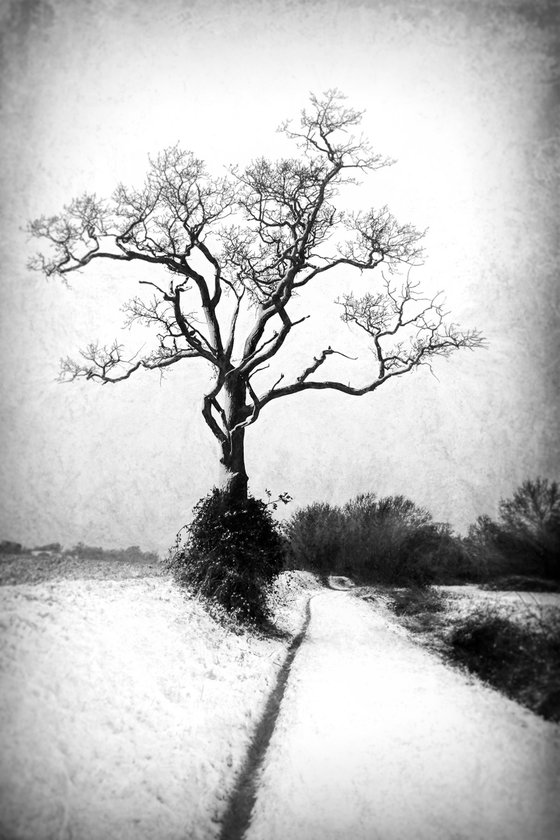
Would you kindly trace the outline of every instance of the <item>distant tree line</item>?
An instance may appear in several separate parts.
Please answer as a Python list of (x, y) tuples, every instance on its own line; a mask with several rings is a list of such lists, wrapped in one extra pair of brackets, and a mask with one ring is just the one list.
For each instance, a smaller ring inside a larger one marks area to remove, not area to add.
[(515, 492), (511, 499), (501, 500), (497, 522), (486, 515), (478, 517), (464, 538), (455, 534), (447, 523), (434, 522), (429, 512), (403, 496), (378, 497), (373, 493), (362, 494), (341, 507), (317, 502), (297, 511), (285, 525), (290, 566), (326, 574), (346, 574), (366, 582), (416, 584), (458, 584), (470, 582), (484, 583), (510, 575), (524, 575), (559, 581), (560, 577), (560, 495), (557, 482), (539, 478), (525, 481)]
[(497, 521), (486, 515), (480, 516), (470, 528), (464, 544), (473, 565), (479, 568), (482, 575), (488, 577), (507, 574), (520, 574), (537, 575), (556, 580), (560, 579), (560, 490), (556, 481), (550, 482), (546, 479), (538, 478), (534, 480), (526, 480), (515, 492), (512, 498), (500, 501)]
[(29, 548), (18, 542), (3, 539), (0, 543), (0, 555), (28, 555), (32, 554), (59, 555), (66, 557), (73, 557), (80, 560), (106, 560), (136, 562), (157, 562), (159, 558), (156, 552), (142, 551), (139, 546), (130, 546), (125, 549), (107, 549), (97, 546), (90, 546), (80, 542), (68, 549), (64, 549), (61, 543), (55, 542)]
[[(271, 517), (277, 503), (252, 501), (233, 510), (217, 489), (195, 507), (194, 518), (183, 536), (181, 532), (166, 564), (178, 583), (240, 618), (263, 622), (266, 618), (266, 593), (269, 582), (283, 569), (308, 570), (323, 576), (337, 574), (350, 576), (358, 582), (374, 584), (415, 585), (474, 583), (520, 589), (520, 575), (526, 588), (530, 577), (537, 588), (549, 582), (553, 588), (560, 584), (560, 493), (557, 481), (540, 478), (524, 481), (511, 498), (500, 500), (496, 521), (486, 514), (478, 517), (465, 536), (456, 535), (448, 524), (434, 521), (430, 512), (401, 495), (380, 497), (373, 493), (362, 494), (341, 506), (318, 502), (297, 510), (283, 526)], [(6, 539), (0, 543), (0, 554), (48, 553), (80, 560), (103, 560), (154, 563), (160, 560), (155, 552), (143, 552), (138, 546), (109, 550), (80, 543), (64, 551), (60, 543), (46, 544), (30, 550)]]

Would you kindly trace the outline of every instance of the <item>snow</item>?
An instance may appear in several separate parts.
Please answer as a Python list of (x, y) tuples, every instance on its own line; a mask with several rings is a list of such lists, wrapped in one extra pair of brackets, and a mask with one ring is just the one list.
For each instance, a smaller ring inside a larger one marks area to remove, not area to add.
[(469, 597), (477, 601), (483, 602), (510, 603), (516, 606), (522, 605), (529, 606), (560, 606), (560, 594), (553, 592), (531, 592), (504, 590), (484, 590), (475, 584), (455, 586), (437, 586), (433, 588), (443, 593), (461, 597)]
[[(0, 836), (15, 840), (108, 840), (212, 839), (219, 830), (219, 821), (267, 697), (282, 664), (289, 639), (265, 639), (229, 631), (211, 619), (198, 602), (183, 595), (170, 580), (158, 576), (126, 581), (76, 580), (7, 586), (0, 589), (3, 642), (0, 655), (2, 677), (0, 767), (3, 803)], [(293, 575), (276, 586), (275, 599), (286, 631), (301, 618), (301, 599), (308, 581), (295, 580)], [(289, 592), (297, 596), (290, 609), (281, 599)]]
[(274, 734), (260, 772), (258, 791), (247, 840), (345, 840), (374, 840), (445, 840), (553, 840), (560, 832), (559, 776), (560, 772), (560, 729), (447, 666), (403, 636), (383, 608), (373, 608), (344, 592), (325, 592), (313, 597), (308, 632), (295, 659)]
[(446, 619), (450, 625), (460, 623), (478, 611), (506, 618), (520, 625), (545, 626), (556, 619), (560, 612), (560, 593), (551, 593), (483, 590), (475, 586), (453, 587), (435, 587), (446, 599)]
[[(0, 657), (2, 675), (0, 767), (3, 807), (0, 835), (11, 840), (186, 840), (237, 840), (247, 828), (246, 840), (424, 840), (553, 840), (560, 830), (560, 729), (449, 667), (410, 639), (381, 605), (367, 605), (337, 580), (338, 591), (321, 590), (312, 576), (290, 571), (278, 579), (270, 598), (282, 637), (266, 638), (225, 629), (164, 576), (122, 580), (66, 580), (0, 587), (3, 642)], [(256, 796), (250, 825), (240, 825), (227, 838), (221, 830), (269, 698), (276, 696), (289, 645), (301, 626), (310, 592), (309, 624), (289, 670), (274, 729), (256, 776)]]

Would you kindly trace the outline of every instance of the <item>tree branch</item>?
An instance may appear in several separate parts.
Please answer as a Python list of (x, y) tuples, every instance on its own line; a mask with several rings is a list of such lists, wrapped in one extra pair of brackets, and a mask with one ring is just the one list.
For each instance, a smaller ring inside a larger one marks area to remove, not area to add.
[[(142, 368), (150, 370), (166, 368), (186, 358), (197, 358), (199, 354), (188, 350), (182, 350), (164, 355), (153, 354), (134, 361), (136, 356), (126, 360), (122, 355), (123, 347), (115, 341), (111, 346), (100, 346), (96, 343), (91, 343), (80, 354), (87, 364), (76, 362), (68, 357), (61, 360), (59, 378), (59, 382), (66, 382), (81, 378), (92, 380), (97, 380), (103, 384), (120, 382), (127, 379), (138, 370)], [(120, 368), (124, 368), (124, 372), (111, 376), (111, 371)]]
[(387, 355), (382, 354), (379, 360), (380, 368), (376, 377), (363, 387), (354, 387), (347, 383), (333, 380), (317, 381), (308, 379), (325, 361), (328, 355), (337, 352), (329, 348), (321, 353), (314, 361), (293, 383), (282, 388), (272, 388), (259, 398), (260, 410), (272, 400), (309, 390), (335, 390), (351, 396), (362, 396), (375, 390), (390, 379), (402, 375), (423, 364), (429, 364), (431, 359), (436, 356), (446, 357), (454, 350), (463, 348), (471, 350), (487, 346), (485, 340), (477, 330), (461, 332), (453, 324), (446, 328), (438, 324), (427, 328), (427, 334), (418, 335), (411, 341), (407, 353), (402, 344), (397, 346), (397, 351)]

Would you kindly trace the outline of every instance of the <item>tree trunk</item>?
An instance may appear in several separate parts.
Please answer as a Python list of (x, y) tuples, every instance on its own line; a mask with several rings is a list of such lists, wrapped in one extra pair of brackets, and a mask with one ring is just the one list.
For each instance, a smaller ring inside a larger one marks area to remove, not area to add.
[(220, 459), (221, 467), (221, 483), (222, 489), (228, 493), (233, 501), (246, 501), (248, 493), (248, 477), (245, 469), (244, 452), (244, 438), (245, 430), (242, 429), (235, 432), (232, 437), (231, 446), (227, 443), (222, 446), (222, 455)]
[(248, 478), (245, 467), (245, 428), (239, 428), (232, 432), (236, 425), (244, 420), (246, 413), (246, 387), (244, 381), (238, 378), (230, 377), (227, 381), (225, 387), (224, 410), (227, 426), (230, 431), (230, 439), (221, 445), (222, 454), (220, 459), (221, 467), (221, 487), (229, 494), (232, 501), (241, 502), (246, 501), (248, 492)]

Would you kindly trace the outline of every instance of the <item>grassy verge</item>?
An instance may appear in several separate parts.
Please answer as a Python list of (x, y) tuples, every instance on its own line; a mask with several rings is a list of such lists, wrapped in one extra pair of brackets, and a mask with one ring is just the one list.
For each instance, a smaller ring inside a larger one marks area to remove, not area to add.
[(560, 723), (560, 606), (523, 602), (501, 602), (498, 597), (477, 597), (471, 593), (467, 594), (447, 593), (443, 590), (429, 587), (388, 589), (383, 592), (383, 599), (402, 624), (425, 644), (452, 664), (464, 667), (488, 684), (549, 721)]

